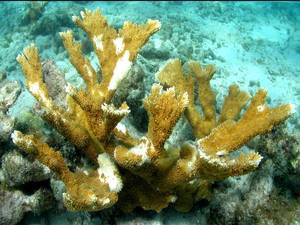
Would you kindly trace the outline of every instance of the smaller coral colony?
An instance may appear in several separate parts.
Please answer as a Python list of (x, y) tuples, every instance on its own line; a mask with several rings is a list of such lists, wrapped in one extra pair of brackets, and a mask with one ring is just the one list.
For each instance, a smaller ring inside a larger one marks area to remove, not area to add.
[[(252, 151), (233, 156), (229, 153), (237, 150), (255, 136), (270, 131), (274, 126), (288, 118), (292, 111), (292, 105), (288, 104), (270, 108), (265, 104), (267, 92), (261, 89), (252, 97), (248, 106), (244, 113), (240, 115), (250, 98), (248, 93), (240, 90), (237, 85), (230, 85), (228, 94), (225, 98), (220, 115), (216, 114), (216, 99), (210, 83), (215, 71), (212, 65), (203, 67), (193, 60), (182, 66), (179, 59), (171, 59), (156, 75), (157, 83), (152, 86), (150, 93), (144, 100), (144, 105), (149, 117), (148, 132), (139, 138), (133, 137), (121, 121), (131, 111), (125, 102), (118, 107), (112, 105), (111, 100), (120, 83), (129, 71), (141, 47), (148, 41), (149, 37), (160, 29), (160, 22), (156, 20), (148, 20), (146, 24), (138, 25), (126, 21), (119, 31), (108, 25), (106, 20), (99, 10), (81, 12), (81, 18), (73, 16), (74, 23), (86, 32), (90, 40), (102, 70), (97, 72), (82, 52), (80, 43), (74, 40), (72, 31), (67, 31), (60, 34), (72, 64), (85, 82), (85, 88), (78, 90), (70, 85), (67, 87), (66, 108), (55, 104), (43, 80), (42, 68), (37, 47), (29, 45), (17, 58), (25, 75), (27, 88), (43, 109), (43, 117), (92, 162), (92, 169), (73, 172), (68, 168), (59, 150), (53, 149), (36, 136), (24, 134), (16, 130), (12, 135), (13, 142), (22, 149), (31, 154), (48, 167), (64, 182), (66, 189), (63, 198), (66, 208), (73, 211), (96, 211), (116, 205), (127, 213), (137, 207), (158, 212), (172, 203), (178, 211), (189, 211), (194, 203), (202, 199), (209, 199), (211, 187), (214, 181), (245, 174), (257, 168), (262, 158), (258, 153)], [(182, 115), (186, 117), (192, 128), (195, 139), (187, 142), (180, 146), (165, 148), (164, 144), (170, 135), (176, 123)]]

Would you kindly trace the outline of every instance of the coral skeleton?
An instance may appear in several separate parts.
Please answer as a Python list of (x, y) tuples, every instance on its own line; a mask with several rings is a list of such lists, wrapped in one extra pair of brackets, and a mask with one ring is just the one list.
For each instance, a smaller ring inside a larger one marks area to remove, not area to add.
[[(73, 211), (96, 211), (116, 205), (127, 213), (137, 207), (158, 212), (172, 203), (178, 211), (189, 211), (196, 202), (202, 199), (209, 199), (211, 186), (214, 181), (245, 174), (257, 168), (262, 158), (259, 154), (253, 151), (233, 156), (229, 153), (236, 151), (256, 135), (270, 131), (274, 126), (288, 118), (292, 108), (290, 104), (282, 105), (271, 109), (265, 104), (266, 90), (259, 90), (251, 100), (250, 104), (243, 115), (240, 115), (250, 98), (249, 94), (240, 90), (237, 85), (230, 86), (228, 95), (225, 99), (220, 115), (217, 115), (215, 94), (209, 83), (216, 69), (211, 65), (202, 68), (199, 63), (192, 61), (187, 63), (188, 72), (184, 71), (179, 59), (172, 59), (157, 73), (156, 77), (160, 83), (153, 84), (149, 95), (144, 100), (144, 105), (149, 117), (148, 132), (138, 139), (132, 136), (127, 128), (120, 121), (131, 112), (125, 101), (118, 109), (111, 101), (116, 90), (130, 69), (140, 49), (154, 33), (160, 29), (160, 21), (148, 20), (144, 25), (137, 25), (127, 21), (119, 31), (111, 27), (99, 10), (91, 11), (87, 10), (81, 13), (81, 18), (73, 16), (74, 23), (86, 32), (95, 52), (102, 70), (96, 72), (88, 58), (83, 55), (80, 43), (74, 40), (72, 30), (60, 33), (71, 62), (85, 82), (86, 87), (78, 90), (70, 85), (66, 87), (68, 94), (66, 98), (67, 110), (59, 106), (51, 99), (42, 77), (42, 69), (38, 50), (33, 44), (26, 48), (17, 58), (25, 75), (27, 88), (36, 99), (44, 110), (43, 118), (51, 124), (94, 164), (94, 169), (90, 171), (71, 171), (67, 166), (60, 152), (52, 148), (35, 136), (15, 131), (12, 135), (13, 142), (22, 149), (31, 154), (57, 174), (67, 187), (63, 197), (66, 208)], [(191, 125), (195, 139), (178, 146), (166, 148), (165, 143), (170, 136), (177, 122), (182, 116), (186, 117)]]

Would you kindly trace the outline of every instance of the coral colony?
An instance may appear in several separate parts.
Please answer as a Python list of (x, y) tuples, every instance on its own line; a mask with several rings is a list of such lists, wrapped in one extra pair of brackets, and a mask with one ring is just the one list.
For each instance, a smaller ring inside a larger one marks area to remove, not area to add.
[[(182, 65), (179, 59), (172, 59), (156, 73), (157, 83), (152, 86), (150, 93), (144, 100), (144, 105), (149, 117), (148, 132), (139, 139), (132, 136), (126, 127), (120, 121), (131, 112), (125, 101), (118, 109), (111, 101), (118, 87), (130, 69), (141, 47), (147, 42), (151, 35), (158, 31), (161, 25), (158, 20), (148, 20), (144, 25), (137, 25), (127, 21), (118, 31), (108, 25), (106, 20), (99, 10), (81, 12), (81, 18), (73, 16), (74, 23), (86, 32), (101, 66), (101, 71), (96, 71), (82, 52), (80, 43), (74, 40), (72, 30), (60, 33), (71, 62), (86, 83), (85, 88), (78, 90), (68, 84), (67, 89), (67, 109), (61, 107), (54, 103), (43, 80), (42, 69), (38, 50), (33, 44), (27, 47), (17, 58), (25, 75), (27, 88), (43, 108), (43, 118), (53, 126), (94, 164), (94, 169), (71, 171), (67, 166), (60, 152), (52, 148), (35, 136), (24, 134), (15, 130), (12, 135), (13, 142), (22, 149), (31, 154), (48, 167), (64, 182), (66, 189), (63, 198), (66, 209), (74, 211), (96, 211), (116, 205), (127, 213), (137, 207), (158, 212), (172, 203), (178, 211), (188, 212), (196, 202), (202, 199), (209, 199), (211, 187), (214, 181), (220, 180), (249, 173), (257, 168), (262, 158), (257, 152), (252, 151), (233, 156), (229, 153), (236, 151), (255, 136), (269, 131), (276, 125), (288, 118), (292, 111), (292, 105), (288, 104), (270, 108), (265, 104), (267, 92), (260, 89), (251, 100), (248, 93), (241, 91), (237, 85), (230, 86), (219, 116), (215, 107), (216, 99), (210, 83), (216, 69), (211, 65), (203, 67), (193, 60)], [(171, 134), (176, 123), (182, 116), (186, 117), (192, 128), (195, 139), (178, 146), (166, 148), (164, 144)], [(250, 104), (242, 115), (240, 114), (250, 99)]]

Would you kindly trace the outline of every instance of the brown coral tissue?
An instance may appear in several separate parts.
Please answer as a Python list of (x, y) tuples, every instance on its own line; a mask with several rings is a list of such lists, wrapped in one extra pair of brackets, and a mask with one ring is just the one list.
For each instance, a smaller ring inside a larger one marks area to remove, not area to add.
[[(13, 142), (22, 149), (32, 155), (52, 170), (64, 182), (66, 189), (63, 198), (66, 209), (74, 211), (98, 211), (116, 205), (127, 213), (138, 207), (159, 212), (171, 203), (177, 210), (185, 212), (190, 210), (195, 202), (210, 197), (211, 184), (215, 181), (245, 174), (257, 169), (262, 157), (254, 151), (231, 155), (256, 135), (270, 131), (274, 126), (288, 118), (292, 110), (292, 105), (288, 104), (272, 108), (268, 107), (265, 102), (267, 92), (259, 89), (253, 98), (236, 85), (230, 86), (220, 114), (217, 115), (215, 94), (209, 83), (215, 72), (214, 65), (202, 66), (193, 60), (186, 64), (188, 71), (184, 71), (180, 60), (172, 59), (157, 72), (156, 77), (159, 82), (153, 85), (149, 95), (144, 100), (144, 107), (148, 114), (149, 120), (147, 133), (139, 138), (133, 137), (125, 126), (120, 121), (131, 112), (125, 101), (120, 107), (115, 107), (111, 101), (116, 90), (132, 66), (139, 50), (160, 27), (160, 22), (156, 20), (148, 20), (145, 24), (139, 25), (126, 21), (122, 28), (117, 30), (110, 26), (99, 10), (91, 11), (87, 10), (81, 13), (81, 17), (73, 16), (74, 23), (83, 30), (91, 41), (101, 69), (97, 71), (92, 65), (89, 59), (83, 55), (81, 43), (74, 40), (72, 30), (60, 33), (71, 62), (86, 84), (81, 90), (67, 85), (66, 107), (59, 106), (52, 99), (43, 78), (41, 61), (37, 47), (30, 45), (17, 58), (25, 75), (27, 88), (44, 110), (43, 118), (89, 159), (94, 163), (93, 168), (88, 170), (70, 171), (60, 152), (52, 148), (37, 137), (16, 131), (12, 135)], [(189, 140), (181, 146), (166, 148), (165, 144), (178, 120), (185, 115), (192, 128), (196, 140)], [(250, 101), (245, 113), (240, 114)]]

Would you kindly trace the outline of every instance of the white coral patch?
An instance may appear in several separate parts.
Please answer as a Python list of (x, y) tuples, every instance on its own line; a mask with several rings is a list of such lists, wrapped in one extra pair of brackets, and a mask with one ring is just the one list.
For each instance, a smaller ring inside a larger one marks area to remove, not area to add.
[(110, 203), (110, 199), (108, 198), (106, 198), (102, 200), (103, 204), (105, 205), (109, 203)]
[(68, 30), (64, 32), (59, 32), (59, 35), (63, 38), (65, 38), (67, 36), (72, 35), (72, 31), (70, 30)]
[(38, 95), (38, 96), (42, 102), (43, 102), (46, 107), (51, 108), (52, 106), (51, 102), (48, 97), (45, 96), (45, 92), (41, 90), (38, 82), (33, 83), (29, 84), (29, 91), (34, 95)]
[(91, 194), (89, 197), (91, 201), (91, 202), (96, 203), (97, 201), (97, 196), (95, 194)]
[[(171, 86), (173, 87), (168, 88), (166, 91), (166, 93), (170, 93), (172, 97), (175, 97), (175, 87)], [(162, 88), (162, 87), (161, 86), (161, 88)]]
[(188, 182), (190, 185), (194, 185), (198, 180), (199, 179), (194, 179)]
[(118, 123), (116, 127), (116, 129), (120, 132), (124, 133), (125, 134), (127, 130), (124, 124), (120, 123)]
[(189, 102), (189, 100), (188, 93), (186, 92), (185, 91), (182, 97), (182, 101), (184, 105), (185, 108), (188, 104)]
[(130, 69), (132, 65), (132, 63), (133, 62), (129, 61), (130, 54), (128, 50), (126, 50), (123, 55), (117, 62), (113, 72), (113, 75), (110, 81), (108, 88), (110, 90), (116, 90), (121, 80), (122, 81), (124, 79)]
[(75, 22), (80, 19), (79, 18), (78, 16), (77, 16), (72, 16), (72, 21)]
[(13, 143), (17, 145), (23, 142), (24, 145), (25, 143), (27, 148), (31, 148), (33, 145), (33, 143), (31, 139), (24, 139), (22, 136), (20, 131), (15, 130), (11, 135), (11, 140), (12, 138)]
[(44, 165), (42, 165), (42, 169), (44, 174), (48, 174), (52, 171), (49, 169), (50, 168)]
[(144, 164), (146, 162), (150, 162), (150, 159), (148, 155), (148, 150), (152, 147), (153, 147), (151, 142), (145, 137), (142, 137), (141, 140), (140, 144), (130, 149), (130, 152), (138, 156), (141, 156), (141, 162), (138, 164), (140, 165)]
[[(204, 140), (202, 139), (201, 139), (197, 141), (198, 146), (197, 147), (199, 158), (210, 164), (220, 167), (224, 168), (229, 168), (236, 164), (237, 163), (235, 159), (227, 160), (221, 157), (215, 157), (206, 153), (205, 149), (202, 148), (201, 144), (201, 140)], [(258, 157), (257, 158), (256, 160), (249, 160), (247, 163), (250, 165), (257, 167), (259, 164), (263, 157), (260, 155), (256, 153)]]
[(171, 204), (172, 203), (175, 203), (178, 198), (176, 195), (172, 195), (170, 199)]
[(101, 109), (106, 113), (111, 115), (115, 115), (124, 116), (130, 113), (130, 110), (128, 109), (117, 109), (112, 105), (110, 104), (104, 103), (101, 105)]
[(227, 154), (228, 153), (224, 150), (223, 150), (216, 152), (216, 155), (219, 156), (223, 156)]
[(296, 106), (293, 104), (289, 104), (290, 110), (291, 115), (292, 114), (296, 112)]
[(108, 184), (110, 191), (114, 192), (118, 192), (122, 190), (123, 184), (121, 178), (120, 178), (118, 170), (116, 166), (107, 153), (103, 153), (99, 155), (97, 161), (98, 159), (99, 166), (98, 170), (99, 178), (100, 181)]
[(101, 34), (93, 37), (93, 41), (95, 45), (97, 50), (99, 50), (103, 51), (103, 44), (102, 40), (103, 34)]
[(204, 160), (205, 161), (210, 164), (216, 164), (221, 167), (225, 168), (229, 166), (228, 161), (227, 162), (222, 158), (218, 157), (214, 157), (206, 153), (205, 148), (204, 150), (201, 144), (201, 143), (203, 139), (201, 139), (197, 141), (198, 146), (197, 147), (198, 152), (199, 156), (199, 158)]
[(84, 19), (86, 14), (85, 13), (84, 11), (80, 11), (80, 16), (81, 14), (82, 19)]
[(258, 154), (258, 158), (255, 160), (251, 160), (249, 163), (254, 166), (257, 167), (260, 163), (263, 158), (262, 156)]
[(93, 74), (91, 70), (87, 64), (84, 64), (84, 68), (86, 71), (88, 75), (88, 76), (92, 78), (93, 76)]
[(65, 202), (72, 203), (73, 201), (71, 197), (68, 193), (64, 192), (62, 195), (64, 203)]
[(14, 144), (17, 144), (19, 142), (20, 138), (20, 135), (22, 133), (16, 130), (11, 134), (11, 138)]
[(257, 107), (257, 111), (259, 112), (263, 112), (265, 109), (265, 105), (260, 105), (258, 106)]
[(29, 84), (29, 89), (33, 94), (37, 94), (39, 90), (39, 84), (40, 83), (36, 82), (34, 83), (30, 85)]
[(188, 173), (189, 173), (195, 169), (195, 165), (197, 161), (197, 154), (193, 154), (191, 159), (190, 160), (187, 164)]
[(72, 96), (73, 95), (75, 95), (76, 91), (74, 87), (69, 83), (68, 82), (65, 86), (65, 89), (66, 93)]
[(160, 29), (161, 27), (161, 22), (159, 20), (155, 20), (149, 19), (147, 21), (148, 24), (154, 24), (156, 29)]
[[(159, 91), (159, 95), (162, 95), (164, 92), (163, 88), (160, 84), (156, 83), (154, 83), (152, 87), (152, 90), (154, 90), (158, 89)], [(169, 88), (168, 90), (170, 90)]]
[(18, 54), (16, 58), (16, 59), (20, 64), (21, 62), (21, 60), (23, 55), (22, 54)]
[(125, 46), (123, 40), (123, 38), (121, 37), (117, 37), (117, 38), (113, 40), (113, 42), (115, 46), (116, 51), (116, 55), (118, 55), (123, 51)]

